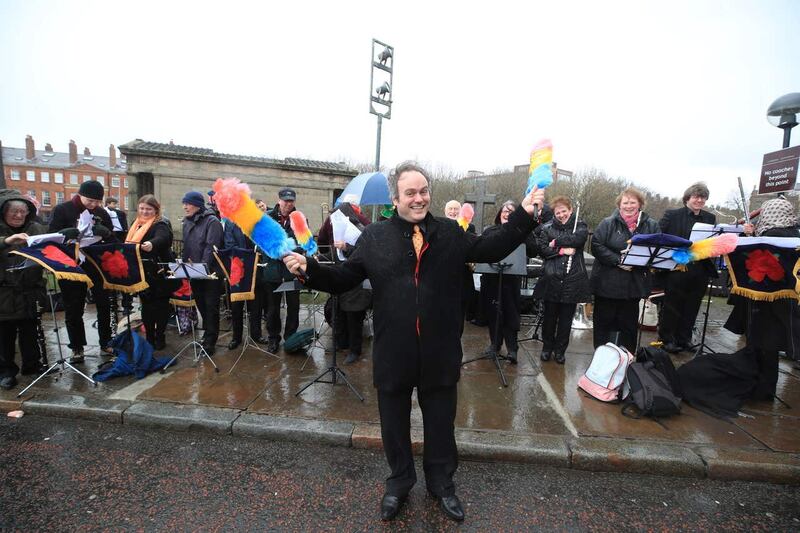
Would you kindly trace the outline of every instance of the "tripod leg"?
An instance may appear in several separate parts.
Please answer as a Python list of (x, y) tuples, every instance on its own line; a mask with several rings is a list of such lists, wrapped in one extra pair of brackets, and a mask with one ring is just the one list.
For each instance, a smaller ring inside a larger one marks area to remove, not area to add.
[(363, 402), (364, 400), (363, 396), (359, 393), (346, 377), (345, 373), (336, 367), (335, 374), (338, 374), (339, 376), (353, 393), (357, 396), (359, 400)]

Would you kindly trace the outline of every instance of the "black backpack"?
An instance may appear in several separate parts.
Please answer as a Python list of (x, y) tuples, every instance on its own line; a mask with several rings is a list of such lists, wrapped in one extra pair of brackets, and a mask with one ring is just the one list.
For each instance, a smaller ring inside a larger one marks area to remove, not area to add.
[(626, 404), (622, 409), (622, 414), (633, 418), (650, 417), (656, 419), (673, 415), (680, 413), (681, 398), (674, 389), (670, 379), (679, 387), (679, 382), (673, 364), (665, 352), (666, 358), (656, 355), (647, 360), (647, 355), (643, 356), (644, 362), (638, 361), (633, 363), (628, 367), (626, 375), (626, 387), (630, 391), (627, 397)]
[(655, 367), (666, 379), (674, 395), (681, 399), (684, 396), (679, 376), (673, 364), (669, 353), (660, 348), (642, 346), (636, 354), (636, 361), (642, 363), (652, 361)]

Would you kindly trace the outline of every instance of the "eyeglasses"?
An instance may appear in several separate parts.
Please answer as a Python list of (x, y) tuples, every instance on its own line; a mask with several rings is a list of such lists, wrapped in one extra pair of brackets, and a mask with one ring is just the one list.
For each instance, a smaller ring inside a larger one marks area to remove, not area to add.
[(30, 212), (26, 209), (8, 209), (8, 214), (12, 216), (27, 216)]

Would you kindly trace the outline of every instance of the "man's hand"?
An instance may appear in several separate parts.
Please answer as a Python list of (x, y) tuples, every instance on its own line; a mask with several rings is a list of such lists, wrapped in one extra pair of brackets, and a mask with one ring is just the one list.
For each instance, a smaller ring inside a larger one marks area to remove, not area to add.
[(620, 264), (616, 265), (621, 269), (627, 271), (632, 271), (632, 266)]
[(564, 255), (570, 256), (575, 254), (575, 248), (571, 247), (567, 247), (565, 248), (561, 248), (561, 253)]
[(307, 265), (307, 261), (305, 256), (294, 252), (290, 252), (289, 254), (283, 257), (283, 261), (290, 272), (294, 275), (298, 275), (302, 269), (303, 271)]
[(334, 247), (340, 250), (345, 250), (346, 248), (346, 242), (342, 241), (334, 241), (333, 246), (334, 244)]
[(755, 226), (751, 223), (746, 223), (743, 225), (744, 233), (748, 235), (753, 235), (755, 230)]
[(153, 248), (153, 244), (149, 241), (145, 241), (147, 242), (142, 243), (140, 247), (143, 251), (147, 252), (151, 252)]
[(12, 245), (25, 243), (29, 236), (28, 234), (23, 232), (24, 233), (20, 233), (14, 234), (9, 236), (4, 239), (5, 244), (10, 246)]
[(534, 213), (534, 205), (536, 205), (538, 210), (541, 211), (541, 209), (544, 204), (544, 190), (539, 190), (537, 186), (534, 186), (530, 194), (526, 196), (523, 200), (521, 205), (525, 209), (528, 214), (532, 216)]

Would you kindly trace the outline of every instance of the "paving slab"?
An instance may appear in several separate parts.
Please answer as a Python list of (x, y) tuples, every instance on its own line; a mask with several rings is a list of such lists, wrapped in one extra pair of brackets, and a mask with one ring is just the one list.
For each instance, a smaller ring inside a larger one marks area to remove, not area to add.
[(128, 408), (123, 415), (123, 424), (145, 427), (157, 427), (181, 430), (204, 430), (219, 434), (231, 434), (233, 421), (241, 414), (240, 410), (188, 405), (184, 405), (155, 402), (139, 402)]
[(800, 453), (800, 418), (776, 415), (756, 414), (753, 418), (739, 417), (733, 420), (734, 424), (774, 451), (792, 453)]
[(707, 474), (710, 479), (735, 480), (742, 480), (764, 482), (794, 484), (800, 484), (800, 455), (748, 450), (700, 447), (696, 451), (706, 464)]
[(571, 466), (576, 469), (596, 471), (627, 472), (701, 478), (705, 476), (705, 466), (699, 455), (687, 447), (632, 440), (582, 437), (574, 440), (570, 443), (571, 457)]
[(73, 394), (61, 394), (55, 393), (46, 395), (40, 394), (24, 402), (22, 408), (26, 413), (30, 414), (68, 418), (76, 418), (117, 423), (122, 423), (123, 412), (131, 406), (131, 402), (122, 400), (113, 400)]
[(353, 423), (324, 420), (313, 420), (274, 416), (251, 413), (244, 413), (234, 421), (232, 429), (234, 435), (258, 437), (273, 440), (279, 440), (301, 442), (313, 442), (331, 445), (350, 446), (354, 427)]
[(508, 461), (541, 464), (566, 468), (570, 466), (570, 450), (568, 444), (568, 437), (562, 437), (551, 435), (521, 435), (502, 432), (480, 431), (456, 429), (456, 440), (459, 452), (459, 458), (468, 459), (498, 461)]

